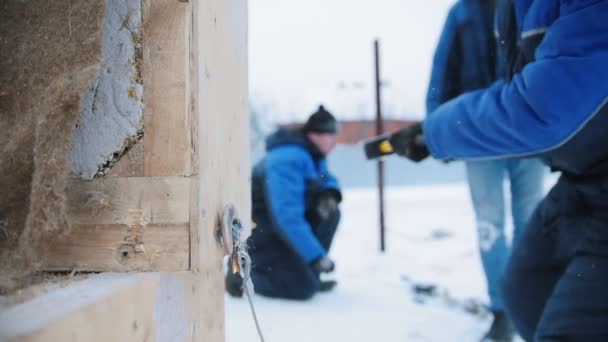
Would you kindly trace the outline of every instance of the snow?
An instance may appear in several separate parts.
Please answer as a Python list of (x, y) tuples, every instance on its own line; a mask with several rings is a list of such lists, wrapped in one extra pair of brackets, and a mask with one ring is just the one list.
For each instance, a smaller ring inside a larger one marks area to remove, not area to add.
[[(442, 295), (423, 301), (411, 290), (414, 284), (434, 284), (457, 303), (470, 299), (487, 304), (486, 286), (479, 257), (474, 219), (466, 184), (391, 187), (386, 191), (387, 249), (385, 253), (379, 253), (378, 210), (376, 189), (352, 189), (345, 191), (342, 207), (342, 220), (330, 254), (337, 263), (337, 271), (330, 277), (338, 281), (338, 285), (332, 292), (319, 294), (305, 302), (271, 299), (256, 295), (253, 300), (267, 342), (334, 341), (478, 341), (490, 324), (490, 316), (484, 312), (474, 315), (456, 305), (451, 305)], [(251, 313), (246, 299), (235, 299), (226, 295), (226, 342), (258, 341)]]

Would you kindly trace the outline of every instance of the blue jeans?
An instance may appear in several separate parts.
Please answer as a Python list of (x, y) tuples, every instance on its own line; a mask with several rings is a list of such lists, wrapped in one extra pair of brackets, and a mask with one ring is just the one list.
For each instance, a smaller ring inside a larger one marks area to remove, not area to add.
[(503, 182), (506, 176), (510, 182), (511, 205), (514, 229), (512, 246), (521, 236), (533, 212), (543, 196), (543, 184), (544, 166), (538, 159), (509, 159), (505, 160), (477, 161), (466, 162), (467, 177), (476, 219), (480, 253), (486, 279), (490, 301), (490, 309), (494, 311), (504, 311), (502, 296), (499, 289), (499, 284), (510, 253), (510, 248), (505, 237), (505, 195), (503, 189)]

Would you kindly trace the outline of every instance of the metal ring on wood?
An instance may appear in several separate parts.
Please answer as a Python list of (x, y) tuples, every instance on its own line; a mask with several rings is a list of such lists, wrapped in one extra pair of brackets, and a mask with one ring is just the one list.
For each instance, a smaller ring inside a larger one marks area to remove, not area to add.
[[(234, 245), (235, 243), (239, 242), (240, 238), (240, 234), (241, 224), (238, 215), (237, 210), (235, 204), (229, 203), (224, 206), (221, 217), (220, 227), (218, 227), (218, 233), (220, 240), (223, 245), (225, 255), (232, 254)], [(238, 228), (234, 227), (239, 224)]]

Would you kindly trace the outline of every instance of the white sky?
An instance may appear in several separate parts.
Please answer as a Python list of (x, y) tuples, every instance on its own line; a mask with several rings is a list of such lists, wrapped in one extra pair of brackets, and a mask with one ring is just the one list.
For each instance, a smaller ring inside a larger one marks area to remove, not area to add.
[(261, 109), (270, 121), (289, 121), (305, 119), (321, 101), (340, 118), (372, 118), (375, 114), (373, 79), (373, 38), (379, 38), (381, 43), (381, 71), (384, 81), (389, 82), (383, 93), (384, 111), (388, 117), (401, 118), (423, 117), (424, 101), (434, 50), (448, 10), (455, 0), (428, 0), (424, 1), (400, 0), (250, 0), (249, 5), (249, 69), (251, 101), (257, 109)]

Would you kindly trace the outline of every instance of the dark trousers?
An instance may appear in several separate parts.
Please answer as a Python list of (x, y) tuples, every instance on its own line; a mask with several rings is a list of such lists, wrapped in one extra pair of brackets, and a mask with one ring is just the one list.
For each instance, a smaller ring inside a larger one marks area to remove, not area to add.
[(538, 207), (520, 241), (514, 248), (503, 277), (502, 286), (503, 299), (508, 313), (522, 337), (527, 341), (552, 341), (595, 342), (608, 341), (608, 181), (600, 179), (582, 181), (562, 176), (556, 185)]
[[(273, 238), (256, 240), (250, 251), (253, 265), (251, 275), (256, 293), (269, 297), (303, 300), (311, 298), (319, 289), (320, 283), (319, 277), (286, 243), (275, 235)], [(340, 218), (340, 211), (335, 211), (328, 220), (323, 221), (312, 227), (314, 233), (325, 250), (329, 252)], [(256, 229), (267, 229), (268, 222), (257, 222)]]

